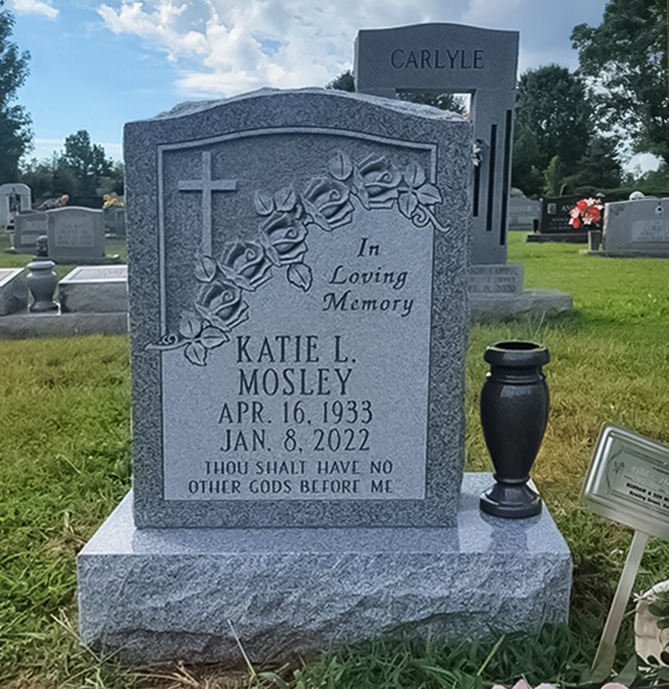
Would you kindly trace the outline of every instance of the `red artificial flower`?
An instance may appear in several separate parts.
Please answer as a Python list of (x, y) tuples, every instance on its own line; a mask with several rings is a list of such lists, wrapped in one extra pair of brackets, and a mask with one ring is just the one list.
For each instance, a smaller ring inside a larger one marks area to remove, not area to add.
[(587, 225), (595, 224), (600, 222), (603, 208), (602, 204), (596, 198), (580, 199), (570, 211), (571, 217), (569, 223), (574, 229), (580, 228), (582, 224)]

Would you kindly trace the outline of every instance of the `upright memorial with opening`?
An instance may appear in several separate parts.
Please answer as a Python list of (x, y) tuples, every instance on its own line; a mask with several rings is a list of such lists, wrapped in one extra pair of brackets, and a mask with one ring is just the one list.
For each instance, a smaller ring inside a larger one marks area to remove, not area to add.
[(449, 638), (477, 635), (481, 628), (528, 629), (566, 617), (570, 575), (569, 553), (547, 514), (522, 525), (479, 515), (478, 494), (491, 483), (488, 475), (464, 475), (464, 361), (468, 330), (466, 266), (469, 247), (471, 126), (461, 118), (432, 108), (384, 99), (319, 90), (259, 92), (221, 102), (184, 105), (152, 120), (128, 124), (125, 136), (133, 393), (133, 490), (78, 556), (82, 640), (132, 659), (238, 660), (239, 654), (228, 620), (255, 662), (305, 652), (405, 628)]
[(469, 288), (473, 317), (512, 316), (527, 312), (539, 314), (572, 309), (571, 297), (555, 290), (523, 290), (523, 264), (507, 264), (507, 233), (513, 140), (513, 115), (515, 106), (519, 35), (517, 31), (494, 30), (456, 24), (441, 23), (359, 31), (356, 41), (354, 74), (357, 91), (395, 99), (398, 94), (462, 94), (470, 97), (469, 113), (474, 129), (472, 180), (472, 249), (469, 273)]

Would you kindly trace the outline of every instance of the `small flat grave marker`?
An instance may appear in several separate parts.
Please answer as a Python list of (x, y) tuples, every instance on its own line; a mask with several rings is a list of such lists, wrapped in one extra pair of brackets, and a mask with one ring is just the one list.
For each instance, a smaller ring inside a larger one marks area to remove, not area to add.
[(602, 681), (609, 676), (615, 656), (616, 639), (635, 580), (649, 534), (669, 541), (669, 447), (610, 424), (601, 431), (583, 489), (583, 499), (593, 512), (635, 529), (634, 535), (593, 664), (593, 681)]
[(81, 266), (74, 269), (59, 282), (59, 299), (62, 312), (93, 312), (97, 313), (124, 312), (128, 311), (128, 292), (127, 281), (128, 277), (127, 264), (116, 266)]
[(28, 301), (28, 291), (25, 282), (23, 268), (0, 268), (0, 316), (3, 316), (18, 312), (26, 309)]

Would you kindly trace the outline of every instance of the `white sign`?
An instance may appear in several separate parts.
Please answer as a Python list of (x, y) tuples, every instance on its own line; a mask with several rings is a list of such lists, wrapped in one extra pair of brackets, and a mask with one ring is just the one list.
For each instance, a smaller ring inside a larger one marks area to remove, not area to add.
[(603, 429), (598, 440), (592, 462), (583, 488), (583, 498), (593, 512), (648, 534), (669, 540), (669, 447), (655, 442), (619, 427), (609, 425)]

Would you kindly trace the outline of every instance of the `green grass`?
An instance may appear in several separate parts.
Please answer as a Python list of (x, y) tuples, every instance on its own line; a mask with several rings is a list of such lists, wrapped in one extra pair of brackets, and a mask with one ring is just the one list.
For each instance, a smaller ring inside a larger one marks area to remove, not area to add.
[[(296, 689), (388, 687), (489, 687), (495, 680), (509, 684), (524, 675), (531, 684), (556, 680), (575, 687), (591, 661), (631, 538), (630, 530), (590, 514), (580, 505), (579, 494), (600, 426), (613, 422), (669, 444), (669, 261), (654, 259), (604, 259), (582, 256), (577, 245), (525, 244), (521, 232), (510, 236), (509, 259), (525, 265), (526, 287), (557, 288), (573, 294), (576, 312), (558, 318), (472, 328), (467, 363), (467, 470), (491, 470), (478, 419), (478, 396), (487, 368), (482, 358), (486, 345), (509, 338), (534, 339), (548, 345), (552, 360), (545, 368), (551, 393), (551, 420), (532, 475), (574, 555), (575, 572), (570, 629), (546, 629), (539, 639), (505, 638), (497, 649), (492, 642), (449, 648), (428, 639), (374, 640), (254, 679), (208, 667), (147, 669), (125, 668), (79, 647), (76, 634), (75, 556), (130, 486), (129, 353), (127, 337), (95, 337), (54, 340), (0, 341), (0, 687), (7, 689), (194, 687), (290, 686)], [(669, 549), (663, 541), (650, 541), (635, 588), (638, 592), (668, 577)], [(626, 620), (621, 633), (616, 669), (620, 670), (633, 650), (632, 620)], [(7, 255), (0, 250), (0, 266), (24, 265), (31, 257)]]

